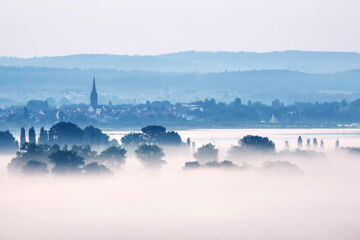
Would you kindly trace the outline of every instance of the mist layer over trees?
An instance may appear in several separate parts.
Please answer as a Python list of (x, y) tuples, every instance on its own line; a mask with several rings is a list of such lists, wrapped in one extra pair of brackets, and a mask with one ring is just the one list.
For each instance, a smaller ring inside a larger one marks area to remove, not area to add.
[[(306, 143), (310, 138), (310, 146), (297, 147), (297, 136), (282, 138), (283, 142), (274, 141), (273, 137), (257, 136), (254, 128), (254, 135), (245, 134), (226, 145), (219, 143), (220, 136), (214, 132), (198, 131), (204, 141), (193, 146), (193, 135), (178, 133), (183, 139), (190, 136), (190, 144), (174, 146), (141, 147), (142, 144), (134, 146), (104, 146), (100, 149), (87, 146), (57, 146), (47, 147), (27, 143), (17, 156), (24, 164), (17, 175), (5, 168), (13, 156), (1, 155), (0, 176), (0, 201), (2, 237), (16, 240), (34, 236), (38, 239), (45, 239), (50, 235), (56, 240), (70, 235), (78, 239), (100, 239), (127, 238), (167, 239), (172, 233), (174, 239), (284, 239), (305, 239), (317, 240), (358, 239), (358, 205), (360, 198), (358, 191), (359, 150), (355, 147), (348, 148), (353, 142), (345, 142), (349, 135), (339, 136), (339, 143), (329, 136), (303, 131), (300, 138)], [(247, 154), (240, 152), (236, 159), (228, 159), (232, 147), (251, 149)], [(156, 167), (145, 164), (160, 158), (167, 163)], [(319, 142), (324, 139), (324, 149), (314, 143), (314, 137)], [(198, 152), (206, 153), (200, 162), (195, 156)], [(289, 149), (284, 143), (288, 139)], [(39, 228), (39, 223), (47, 228)], [(140, 156), (134, 153), (139, 149)]]

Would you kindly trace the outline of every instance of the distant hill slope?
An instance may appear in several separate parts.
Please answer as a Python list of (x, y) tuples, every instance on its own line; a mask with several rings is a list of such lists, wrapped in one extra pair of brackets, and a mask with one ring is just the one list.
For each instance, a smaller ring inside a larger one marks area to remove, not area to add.
[(189, 72), (200, 72), (204, 73), (209, 72), (234, 71), (263, 70), (276, 69), (305, 72), (310, 73), (330, 73), (355, 69), (360, 69), (360, 54), (353, 52), (319, 52), (289, 51), (260, 53), (248, 52), (203, 52), (189, 51), (176, 53), (148, 56), (137, 56), (97, 54), (86, 54), (52, 57), (26, 58), (0, 57), (0, 65), (5, 66), (27, 66), (57, 68), (104, 69), (114, 69), (124, 71), (130, 71), (134, 70), (141, 71)]
[[(96, 73), (97, 85), (101, 102), (113, 101), (113, 103), (150, 100), (189, 101), (206, 98), (213, 97), (219, 100), (228, 101), (232, 100), (236, 97), (240, 97), (244, 100), (248, 99), (268, 102), (276, 98), (286, 102), (301, 101), (327, 101), (347, 99), (352, 100), (360, 97), (360, 70), (321, 74), (314, 74), (283, 70), (243, 71), (212, 73), (184, 73), (164, 72), (124, 71), (97, 69)], [(42, 99), (49, 97), (59, 98), (64, 97), (76, 102), (87, 102), (91, 89), (91, 84), (94, 70), (50, 68), (18, 67), (0, 67), (0, 81), (1, 97), (18, 101), (26, 101), (31, 98)]]

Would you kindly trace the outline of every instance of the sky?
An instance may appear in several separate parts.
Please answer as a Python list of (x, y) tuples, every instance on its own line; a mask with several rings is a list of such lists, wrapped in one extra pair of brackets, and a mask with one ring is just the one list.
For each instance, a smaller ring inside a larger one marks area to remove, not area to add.
[(360, 52), (360, 13), (360, 1), (356, 0), (195, 0), (60, 0), (0, 0), (0, 56), (17, 56), (21, 57), (65, 55), (83, 53), (135, 54), (146, 55), (192, 50), (204, 51), (252, 51), (261, 52), (286, 50), (347, 51)]

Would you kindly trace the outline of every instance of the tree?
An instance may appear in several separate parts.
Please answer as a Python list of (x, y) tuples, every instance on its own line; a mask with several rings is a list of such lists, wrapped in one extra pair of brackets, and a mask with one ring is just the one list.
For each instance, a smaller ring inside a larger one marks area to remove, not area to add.
[(103, 133), (102, 132), (101, 130), (92, 126), (88, 126), (83, 130), (83, 134), (84, 142), (87, 144), (96, 145), (105, 146), (109, 144), (109, 136)]
[(124, 145), (129, 146), (136, 146), (140, 144), (146, 143), (150, 143), (162, 145), (182, 145), (183, 143), (180, 136), (177, 132), (173, 131), (169, 131), (167, 132), (165, 127), (161, 126), (157, 126), (155, 125), (153, 126), (149, 126), (142, 128), (142, 133), (130, 133), (124, 136), (121, 140)]
[(295, 174), (301, 174), (304, 172), (300, 169), (299, 169), (297, 165), (289, 162), (287, 161), (268, 161), (263, 164), (263, 169), (269, 171), (269, 170), (274, 172), (276, 173)]
[(213, 144), (209, 143), (208, 144), (201, 146), (203, 147), (198, 148), (196, 153), (194, 153), (194, 157), (200, 162), (211, 162), (218, 161), (218, 152), (219, 150)]
[(238, 145), (233, 146), (229, 149), (228, 153), (230, 158), (233, 159), (238, 159), (244, 156), (244, 155), (265, 154), (271, 154), (275, 153), (275, 146), (274, 142), (270, 140), (266, 137), (255, 136), (251, 135), (248, 135), (238, 140)]
[(90, 145), (82, 145), (84, 146), (77, 145), (73, 145), (71, 148), (72, 151), (76, 152), (77, 155), (84, 158), (85, 159), (92, 159), (96, 158), (97, 154), (97, 152), (92, 150)]
[(96, 162), (92, 162), (88, 164), (87, 164), (83, 167), (84, 173), (88, 175), (107, 175), (112, 173), (105, 165), (99, 164)]
[(49, 157), (51, 163), (55, 164), (55, 165), (51, 171), (55, 174), (64, 174), (62, 175), (80, 173), (81, 171), (80, 165), (81, 166), (85, 164), (84, 159), (76, 154), (77, 153), (73, 151), (63, 150), (59, 150), (59, 151), (52, 153)]
[(39, 161), (33, 160), (31, 160), (27, 162), (27, 163), (23, 168), (23, 173), (28, 174), (48, 174), (49, 172), (47, 168), (47, 164)]
[(125, 163), (126, 155), (127, 152), (126, 149), (116, 146), (110, 146), (100, 154), (98, 158), (102, 160), (108, 161), (115, 162), (118, 164), (123, 164)]
[(141, 129), (141, 130), (148, 138), (148, 140), (157, 139), (161, 137), (161, 136), (166, 134), (166, 128), (162, 126), (151, 125), (153, 126), (148, 126)]
[(307, 139), (307, 145), (306, 145), (308, 149), (311, 148), (311, 143), (310, 139)]
[(185, 170), (194, 169), (199, 169), (201, 166), (199, 162), (195, 161), (193, 162), (186, 162), (184, 168)]
[(38, 141), (39, 144), (47, 144), (49, 142), (49, 138), (48, 133), (44, 128), (45, 127), (41, 127), (39, 136)]
[(158, 145), (152, 144), (141, 144), (135, 151), (137, 157), (145, 166), (146, 167), (160, 167), (163, 163), (167, 163), (162, 159), (165, 155), (162, 149)]
[(32, 143), (26, 143), (21, 150), (17, 152), (17, 157), (21, 158), (27, 161), (29, 160), (46, 161), (48, 160), (48, 156), (50, 152), (50, 147), (47, 145), (39, 145)]
[(50, 128), (49, 136), (49, 140), (53, 143), (62, 144), (68, 144), (72, 145), (81, 144), (83, 143), (83, 132), (81, 128), (74, 124), (70, 122), (61, 122), (56, 124)]
[(167, 132), (162, 136), (158, 139), (157, 143), (165, 145), (178, 145), (182, 144), (182, 141), (180, 135), (176, 132), (172, 131), (168, 131), (170, 132)]
[(32, 144), (36, 144), (36, 135), (34, 127), (31, 127), (29, 130), (29, 135), (28, 133), (29, 137), (29, 143)]
[(137, 145), (145, 143), (144, 135), (140, 133), (132, 133), (134, 132), (130, 133), (121, 138), (121, 141), (123, 145), (128, 146), (137, 146)]
[(301, 136), (299, 136), (298, 139), (297, 144), (298, 148), (302, 148), (303, 146), (303, 141)]
[(289, 145), (289, 141), (286, 140), (285, 143), (285, 149), (289, 150), (290, 146)]
[(189, 137), (188, 136), (186, 143), (187, 147), (190, 147), (191, 143), (191, 141)]
[(313, 141), (313, 148), (316, 149), (317, 149), (318, 145), (318, 142), (316, 138), (314, 138)]
[(16, 157), (12, 159), (10, 163), (8, 165), (8, 170), (14, 172), (18, 172), (22, 170), (24, 166), (28, 163), (28, 161), (32, 160), (40, 162), (48, 162), (48, 156), (54, 149), (49, 147), (48, 145), (39, 145), (27, 143), (26, 143), (22, 146), (21, 150), (16, 152)]
[(26, 131), (25, 131), (24, 127), (21, 128), (20, 141), (20, 148), (21, 148), (25, 145), (26, 141)]
[(338, 149), (340, 148), (340, 143), (338, 139), (337, 139), (335, 144), (335, 148)]
[(242, 147), (251, 150), (263, 151), (267, 151), (274, 152), (275, 150), (275, 146), (274, 142), (273, 142), (266, 137), (255, 136), (251, 135), (247, 135), (238, 141), (238, 144)]
[(18, 143), (15, 139), (13, 135), (8, 131), (0, 131), (0, 153), (5, 152), (9, 152), (14, 151), (14, 152), (19, 148)]
[(242, 103), (240, 98), (236, 98), (234, 101), (234, 104), (235, 110), (240, 110), (242, 106)]
[(237, 168), (239, 167), (230, 161), (224, 160), (226, 161), (220, 162), (207, 162), (205, 165), (205, 167), (212, 168)]

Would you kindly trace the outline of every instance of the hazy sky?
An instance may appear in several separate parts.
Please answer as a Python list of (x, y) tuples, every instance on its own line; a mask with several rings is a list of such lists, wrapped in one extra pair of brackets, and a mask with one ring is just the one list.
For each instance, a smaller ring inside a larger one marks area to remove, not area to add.
[(79, 53), (153, 54), (187, 50), (198, 50), (265, 51), (294, 49), (307, 50), (360, 51), (360, 0), (200, 0), (57, 0), (0, 0), (0, 56), (26, 56), (61, 55)]

